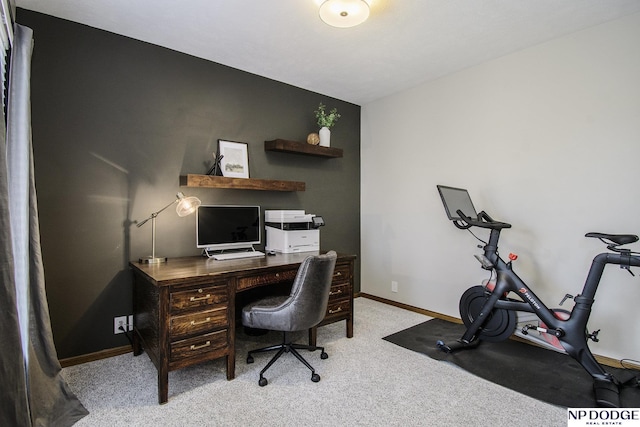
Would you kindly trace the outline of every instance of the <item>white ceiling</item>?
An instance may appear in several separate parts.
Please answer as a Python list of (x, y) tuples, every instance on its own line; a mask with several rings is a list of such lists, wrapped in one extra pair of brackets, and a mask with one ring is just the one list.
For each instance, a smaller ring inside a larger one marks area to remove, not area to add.
[(206, 59), (360, 105), (486, 61), (592, 26), (640, 11), (640, 0), (371, 0), (371, 16), (363, 25), (348, 29), (329, 27), (319, 19), (317, 0), (16, 0), (17, 6), (88, 25)]

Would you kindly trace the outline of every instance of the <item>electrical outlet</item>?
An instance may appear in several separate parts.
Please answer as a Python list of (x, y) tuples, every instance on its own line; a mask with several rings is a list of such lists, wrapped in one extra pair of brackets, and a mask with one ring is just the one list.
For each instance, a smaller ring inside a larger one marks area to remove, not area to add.
[(398, 282), (396, 281), (392, 281), (391, 284), (391, 291), (394, 292), (398, 292)]
[(114, 334), (119, 334), (124, 333), (127, 329), (128, 326), (127, 321), (127, 316), (119, 316), (114, 318)]
[(129, 315), (128, 318), (128, 331), (133, 331), (133, 315)]

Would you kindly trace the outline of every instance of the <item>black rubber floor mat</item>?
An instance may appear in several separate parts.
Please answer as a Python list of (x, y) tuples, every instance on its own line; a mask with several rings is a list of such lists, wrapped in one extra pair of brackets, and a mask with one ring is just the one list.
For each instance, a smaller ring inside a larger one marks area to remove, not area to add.
[[(513, 340), (508, 340), (496, 343), (482, 342), (478, 347), (451, 353), (445, 353), (437, 348), (436, 341), (441, 340), (448, 344), (454, 344), (462, 335), (465, 329), (463, 325), (437, 319), (436, 318), (388, 336), (383, 339), (408, 349), (425, 354), (431, 358), (450, 362), (482, 378), (537, 399), (559, 406), (575, 408), (587, 408), (596, 407), (592, 378), (577, 362), (568, 355)], [(623, 387), (620, 393), (622, 407), (640, 408), (640, 387)], [(605, 367), (605, 371), (612, 373), (620, 382), (635, 378), (640, 373), (636, 371)]]

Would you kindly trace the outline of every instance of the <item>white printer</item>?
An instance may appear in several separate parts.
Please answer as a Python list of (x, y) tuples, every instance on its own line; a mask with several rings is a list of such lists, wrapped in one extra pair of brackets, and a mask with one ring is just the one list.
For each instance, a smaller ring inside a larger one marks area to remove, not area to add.
[(265, 219), (266, 239), (265, 250), (283, 253), (289, 253), (319, 251), (320, 245), (319, 227), (325, 225), (322, 217), (311, 214), (305, 214), (305, 210), (265, 210)]

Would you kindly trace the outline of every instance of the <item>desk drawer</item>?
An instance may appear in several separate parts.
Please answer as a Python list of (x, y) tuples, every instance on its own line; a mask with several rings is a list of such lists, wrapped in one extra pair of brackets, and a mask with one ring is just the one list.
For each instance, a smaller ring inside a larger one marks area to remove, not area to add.
[(334, 285), (340, 283), (350, 283), (350, 269), (349, 265), (339, 264), (335, 266), (334, 271), (332, 282)]
[(170, 359), (172, 362), (193, 357), (212, 352), (227, 347), (228, 339), (228, 329), (223, 330), (192, 338), (170, 343)]
[(227, 306), (220, 306), (213, 309), (179, 316), (172, 316), (170, 319), (170, 330), (169, 334), (172, 339), (184, 336), (206, 332), (217, 328), (227, 326), (228, 322), (227, 313)]
[(182, 291), (171, 292), (170, 297), (169, 306), (170, 312), (182, 311), (186, 310), (203, 308), (215, 304), (226, 303), (228, 300), (228, 292), (226, 284), (225, 285), (209, 286)]
[(241, 290), (264, 285), (279, 283), (285, 281), (292, 281), (296, 276), (298, 269), (280, 271), (239, 278), (237, 282), (237, 289)]
[(343, 300), (330, 301), (328, 305), (325, 320), (329, 319), (333, 317), (342, 316), (349, 314), (350, 310), (350, 299), (341, 299)]
[(348, 298), (350, 295), (350, 291), (351, 287), (349, 283), (344, 283), (342, 284), (335, 284), (331, 286), (329, 295), (329, 299), (330, 303), (339, 299), (344, 298)]

